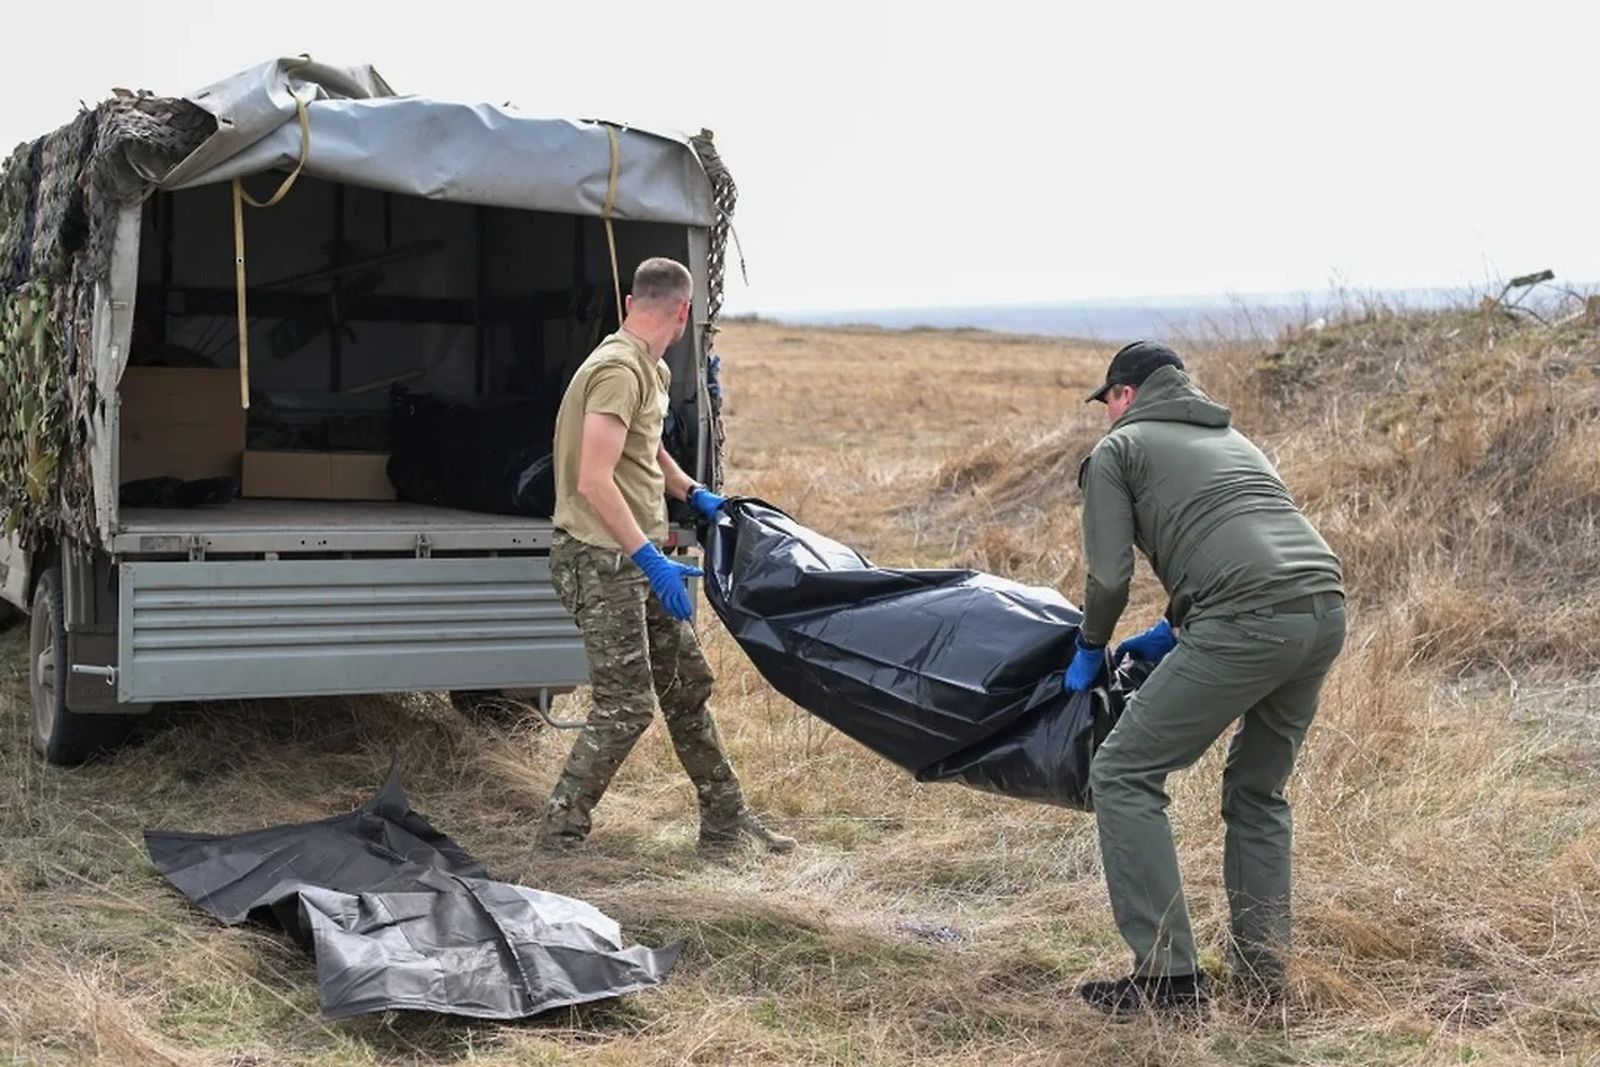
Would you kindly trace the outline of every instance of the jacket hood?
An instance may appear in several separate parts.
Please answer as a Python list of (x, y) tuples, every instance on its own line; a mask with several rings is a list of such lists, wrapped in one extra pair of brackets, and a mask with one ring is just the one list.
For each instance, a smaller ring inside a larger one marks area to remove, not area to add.
[(1232, 414), (1227, 407), (1212, 400), (1191, 381), (1187, 374), (1175, 367), (1165, 366), (1152, 373), (1138, 389), (1133, 404), (1114, 425), (1113, 429), (1141, 421), (1183, 422), (1206, 427), (1220, 428), (1230, 426)]

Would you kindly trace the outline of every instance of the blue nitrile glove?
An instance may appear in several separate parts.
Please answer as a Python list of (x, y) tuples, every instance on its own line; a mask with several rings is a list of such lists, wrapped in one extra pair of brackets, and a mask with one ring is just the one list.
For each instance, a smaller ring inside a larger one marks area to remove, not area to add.
[(708, 522), (715, 522), (725, 503), (725, 497), (710, 491), (703, 486), (696, 486), (689, 494), (688, 501), (703, 517)]
[(684, 579), (703, 576), (702, 568), (677, 562), (668, 558), (653, 544), (648, 542), (630, 557), (645, 574), (655, 595), (669, 616), (679, 620), (688, 620), (691, 616), (691, 602)]
[(1155, 664), (1176, 646), (1177, 640), (1168, 621), (1162, 618), (1157, 624), (1145, 631), (1120, 643), (1116, 648), (1113, 658), (1113, 663), (1119, 663), (1126, 655)]
[(1105, 659), (1103, 646), (1087, 646), (1082, 643), (1080, 638), (1076, 645), (1076, 652), (1063, 680), (1063, 689), (1068, 692), (1083, 692), (1091, 689), (1103, 670)]

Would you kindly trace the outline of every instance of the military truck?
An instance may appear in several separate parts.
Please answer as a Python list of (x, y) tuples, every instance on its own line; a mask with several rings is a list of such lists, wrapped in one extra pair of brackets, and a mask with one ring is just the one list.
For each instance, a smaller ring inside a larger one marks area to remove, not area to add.
[[(686, 139), (603, 122), (531, 118), (507, 108), (396, 95), (372, 67), (336, 68), (301, 58), (274, 60), (181, 98), (119, 91), (60, 130), (18, 147), (0, 172), (0, 389), (0, 598), (28, 618), (32, 743), (46, 761), (70, 765), (115, 747), (155, 703), (403, 691), (516, 692), (540, 703), (586, 679), (581, 639), (549, 584), (549, 439), (563, 387), (593, 344), (618, 325), (625, 284), (642, 258), (666, 254), (689, 264), (697, 282), (691, 328), (672, 350), (668, 449), (697, 480), (718, 484), (720, 424), (712, 347), (735, 187), (707, 132)], [(676, 512), (674, 550), (693, 549), (693, 524)]]

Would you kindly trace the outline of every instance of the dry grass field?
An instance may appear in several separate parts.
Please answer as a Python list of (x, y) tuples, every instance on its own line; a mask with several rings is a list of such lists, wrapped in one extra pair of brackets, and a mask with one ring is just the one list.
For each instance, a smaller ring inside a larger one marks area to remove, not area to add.
[[(569, 857), (534, 853), (531, 829), (570, 740), (546, 729), (468, 721), (439, 696), (225, 705), (160, 714), (116, 760), (68, 772), (39, 766), (26, 747), (24, 633), (14, 627), (0, 641), (0, 1056), (41, 1063), (936, 1064), (1600, 1064), (1600, 330), (1519, 326), (1475, 311), (1411, 316), (1375, 311), (1283, 344), (1210, 344), (1191, 350), (1194, 374), (1265, 448), (1346, 564), (1354, 626), (1292, 788), (1298, 816), (1294, 993), (1282, 1013), (1260, 1018), (1224, 1001), (1203, 1027), (1104, 1022), (1076, 1002), (1078, 980), (1122, 973), (1129, 962), (1109, 916), (1089, 817), (944, 786), (921, 786), (777, 697), (706, 612), (700, 625), (720, 682), (714, 705), (752, 802), (804, 842), (795, 855), (709, 866), (694, 855), (693, 797), (659, 725), (651, 728), (598, 812), (593, 848)], [(1110, 354), (1106, 347), (968, 333), (796, 328), (740, 321), (723, 332), (732, 491), (762, 497), (885, 564), (970, 565), (1081, 595), (1075, 466), (1103, 429), (1102, 409), (1080, 403)], [(642, 942), (685, 941), (683, 961), (663, 989), (509, 1026), (403, 1014), (331, 1023), (318, 1018), (312, 962), (269, 929), (220, 927), (166, 887), (142, 852), (141, 828), (236, 830), (333, 814), (367, 799), (396, 751), (414, 804), (504, 878), (593, 900)], [(1218, 750), (1173, 782), (1173, 817), (1205, 963), (1220, 967), (1224, 910)], [(1123, 627), (1147, 625), (1163, 598), (1145, 571)], [(582, 714), (583, 693), (559, 701), (559, 714)]]

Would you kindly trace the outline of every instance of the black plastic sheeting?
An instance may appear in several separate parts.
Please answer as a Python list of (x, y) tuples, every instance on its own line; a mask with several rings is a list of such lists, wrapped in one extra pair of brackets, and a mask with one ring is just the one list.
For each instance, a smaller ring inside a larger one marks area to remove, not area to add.
[(390, 460), (386, 471), (400, 501), (482, 512), (530, 517), (550, 517), (554, 509), (554, 475), (552, 456), (555, 414), (546, 398), (521, 398), (491, 402), (444, 398), (395, 387), (390, 395)]
[(1012, 797), (1092, 811), (1088, 770), (1095, 751), (1119, 716), (1127, 696), (1149, 672), (1146, 664), (1129, 660), (1097, 689), (1071, 696), (1062, 691), (1063, 672), (1073, 656), (1081, 612), (1052, 589), (1027, 586), (971, 570), (913, 570), (876, 567), (855, 551), (802, 526), (783, 512), (755, 499), (735, 499), (706, 531), (706, 598), (766, 680), (793, 702), (924, 781), (951, 781)]
[(585, 902), (491, 879), (480, 864), (411, 808), (393, 770), (373, 803), (353, 812), (312, 823), (280, 826), (229, 836), (146, 831), (145, 842), (153, 861), (169, 881), (204, 910), (229, 925), (252, 919), (276, 922), (315, 954), (322, 1011), (334, 1018), (390, 1009), (424, 1010), (491, 1019), (521, 1018), (554, 1008), (622, 995), (661, 984), (680, 950), (622, 946), (618, 924)]

